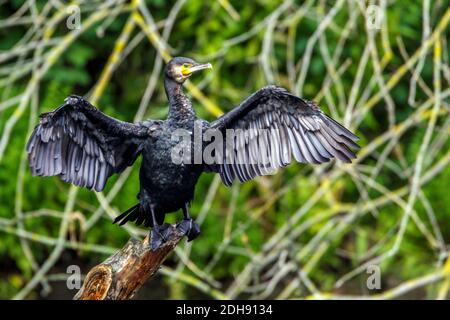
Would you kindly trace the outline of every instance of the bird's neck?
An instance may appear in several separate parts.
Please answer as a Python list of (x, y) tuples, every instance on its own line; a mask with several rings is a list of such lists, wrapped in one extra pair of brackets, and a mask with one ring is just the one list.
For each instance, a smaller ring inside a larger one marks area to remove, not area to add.
[(193, 122), (196, 118), (195, 112), (190, 101), (184, 93), (183, 91), (182, 84), (179, 83), (171, 79), (166, 77), (164, 81), (165, 89), (166, 93), (169, 103), (169, 110), (168, 121), (178, 125), (182, 125), (189, 122)]

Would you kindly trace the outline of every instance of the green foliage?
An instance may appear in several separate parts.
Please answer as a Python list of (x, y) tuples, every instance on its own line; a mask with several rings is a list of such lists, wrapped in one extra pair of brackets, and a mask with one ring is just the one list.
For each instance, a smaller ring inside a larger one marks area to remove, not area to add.
[[(318, 253), (321, 245), (327, 246), (308, 276), (321, 292), (333, 292), (337, 280), (372, 257), (389, 251), (393, 247), (405, 207), (392, 199), (375, 208), (360, 209), (371, 200), (391, 196), (400, 189), (408, 188), (399, 198), (407, 203), (414, 169), (429, 119), (421, 118), (400, 137), (373, 180), (388, 190), (388, 194), (369, 186), (368, 179), (351, 176), (349, 172), (370, 176), (390, 138), (352, 169), (346, 168), (338, 179), (332, 180), (332, 174), (343, 167), (334, 165), (317, 168), (296, 163), (275, 175), (229, 189), (219, 185), (202, 226), (202, 235), (193, 243), (189, 258), (201, 270), (220, 283), (222, 292), (251, 264), (254, 281), (269, 281), (263, 276), (283, 253), (297, 268), (288, 273), (269, 296), (275, 297), (298, 278), (296, 269), (304, 268)], [(261, 59), (267, 28), (266, 18), (280, 7), (279, 1), (229, 1), (241, 18), (235, 21), (218, 1), (209, 2), (188, 0), (177, 15), (168, 43), (172, 55), (190, 56), (200, 61), (212, 59), (214, 75), (192, 79), (210, 100), (226, 111), (267, 82), (264, 66), (269, 63), (276, 82), (295, 92), (298, 88), (290, 81), (287, 66), (289, 53), (294, 57), (294, 75), (298, 77), (309, 42), (320, 24), (335, 4), (330, 1), (308, 1), (314, 4), (301, 19), (292, 19), (303, 4), (294, 4), (280, 16), (274, 29), (269, 58)], [(28, 216), (40, 209), (64, 211), (70, 186), (55, 178), (35, 178), (26, 169), (21, 194), (18, 177), (29, 127), (38, 121), (29, 104), (15, 125), (0, 163), (0, 261), (5, 262), (5, 269), (0, 269), (0, 299), (16, 295), (35, 274), (16, 233), (18, 200), (22, 201), (21, 211), (25, 213), (24, 228), (33, 234), (30, 246), (38, 266), (47, 259), (53, 246), (39, 242), (39, 235), (57, 240), (61, 218), (45, 214), (38, 217)], [(364, 20), (360, 12), (345, 42), (341, 43), (343, 32), (357, 4), (346, 3), (338, 12), (313, 50), (306, 80), (301, 92), (308, 99), (320, 98), (321, 108), (341, 121), (345, 116), (348, 102), (368, 40)], [(97, 32), (102, 22), (83, 32), (61, 55), (38, 83), (38, 113), (54, 110), (70, 92), (85, 95), (92, 93), (130, 13), (122, 12), (107, 25), (103, 37)], [(153, 45), (145, 37), (116, 67), (97, 105), (107, 114), (125, 121), (132, 121), (145, 91), (157, 54)], [(388, 31), (384, 40), (378, 32), (375, 37), (376, 51), (381, 61), (385, 53), (382, 41), (388, 41), (393, 53), (381, 75), (385, 82), (406, 63), (397, 39), (401, 39), (410, 57), (422, 44), (422, 3), (397, 1), (388, 5), (386, 20)], [(434, 272), (443, 262), (438, 248), (430, 244), (418, 226), (410, 220), (402, 244), (395, 257), (381, 262), (386, 290), (398, 283)], [(420, 189), (431, 207), (439, 226), (444, 244), (450, 240), (450, 199), (447, 195), (450, 181), (450, 166), (446, 166)], [(87, 233), (75, 232), (84, 244), (120, 248), (130, 236), (126, 230), (111, 224), (110, 216), (104, 213)], [(364, 148), (389, 130), (387, 103), (382, 97), (373, 108), (364, 113), (360, 123), (352, 119)], [(388, 92), (395, 106), (395, 124), (407, 121), (430, 97), (418, 85), (415, 108), (408, 104), (412, 76), (408, 73)], [(445, 98), (431, 142), (446, 134), (438, 151), (425, 158), (423, 172), (427, 172), (449, 153), (448, 129), (440, 131), (447, 123), (449, 100)], [(139, 186), (139, 161), (133, 168), (124, 186), (110, 204), (116, 214), (135, 204)], [(371, 56), (363, 73), (360, 87), (356, 93), (355, 110), (362, 111), (362, 104), (382, 90), (374, 77), (374, 63)], [(13, 51), (32, 24), (23, 24), (0, 28), (0, 57)], [(338, 85), (332, 81), (329, 88), (324, 88), (329, 71), (321, 49), (322, 40), (331, 59), (337, 50), (342, 50), (341, 56), (333, 66), (337, 71), (348, 59), (349, 63), (339, 78), (346, 99), (341, 106)], [(90, 221), (100, 204), (93, 191), (79, 190), (74, 211), (80, 212), (84, 221)], [(167, 112), (161, 73), (145, 117), (164, 118)], [(27, 73), (17, 80), (0, 87), (1, 103), (24, 92), (33, 74)], [(198, 185), (192, 211), (195, 216), (201, 211), (213, 184), (213, 175), (203, 175)], [(145, 3), (156, 22), (167, 18), (174, 4), (168, 1), (152, 0)], [(182, 282), (166, 281), (174, 297), (198, 297), (198, 290)], [(97, 263), (106, 257), (94, 250), (76, 250), (74, 254), (88, 266)], [(413, 208), (427, 230), (436, 236), (423, 200), (417, 200)], [(34, 58), (31, 50), (22, 56), (0, 62), (0, 68), (15, 66), (18, 70)], [(420, 75), (424, 83), (433, 90), (433, 62), (429, 52)], [(337, 293), (371, 294), (360, 288), (365, 280), (364, 272)], [(268, 252), (265, 244), (284, 227), (288, 229), (279, 242), (288, 244), (278, 251)], [(291, 224), (290, 219), (328, 183), (330, 188), (296, 221)], [(22, 7), (22, 1), (10, 1), (0, 9), (0, 23)], [(19, 104), (0, 110), (0, 134), (5, 131), (9, 119), (14, 116)], [(444, 9), (439, 1), (433, 2), (432, 28), (439, 24)], [(198, 115), (210, 120), (215, 119), (199, 101), (193, 100)], [(53, 38), (63, 39), (69, 33), (62, 20), (57, 24)], [(258, 256), (266, 257), (275, 254), (274, 263), (260, 266), (253, 259)], [(288, 297), (306, 296), (311, 293), (300, 284)], [(310, 252), (302, 251), (322, 231), (323, 236)], [(296, 32), (292, 53), (287, 43), (291, 26)], [(112, 177), (108, 183), (104, 196), (113, 189), (119, 177)], [(243, 35), (249, 36), (230, 47), (230, 40)], [(182, 273), (200, 278), (195, 271), (184, 267)], [(174, 222), (180, 217), (180, 213), (166, 217), (168, 222)], [(167, 265), (176, 269), (179, 259), (174, 257)], [(82, 8), (82, 22), (93, 13)], [(45, 6), (46, 1), (36, 1), (40, 13)], [(441, 80), (443, 89), (448, 89), (448, 77)], [(304, 223), (312, 223), (301, 232), (295, 233)], [(379, 243), (378, 247), (370, 257), (366, 253)], [(335, 224), (329, 231), (323, 232), (330, 221)], [(63, 268), (67, 263), (61, 257), (57, 264)], [(3, 72), (0, 76), (2, 82), (11, 75)], [(142, 31), (136, 26), (130, 39)], [(367, 199), (356, 182), (360, 183), (367, 192)], [(448, 49), (444, 47), (444, 59), (448, 63)], [(353, 220), (345, 221), (353, 213), (357, 214)], [(252, 35), (247, 32), (262, 26)], [(48, 54), (54, 45), (43, 49)], [(435, 294), (436, 287), (427, 289)], [(241, 292), (240, 298), (250, 294)], [(367, 96), (364, 91), (371, 86)]]

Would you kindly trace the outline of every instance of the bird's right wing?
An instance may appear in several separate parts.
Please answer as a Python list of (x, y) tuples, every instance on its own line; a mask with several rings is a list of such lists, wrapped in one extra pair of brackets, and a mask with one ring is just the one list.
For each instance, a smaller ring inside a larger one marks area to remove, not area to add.
[(99, 191), (103, 190), (107, 180), (112, 174), (121, 172), (128, 166), (132, 165), (140, 153), (144, 139), (148, 136), (147, 127), (139, 123), (135, 124), (120, 121), (105, 115), (81, 97), (71, 96), (66, 99), (64, 104), (54, 111), (41, 115), (40, 123), (36, 126), (27, 144), (27, 150), (30, 167), (33, 175), (44, 176), (58, 176), (64, 181), (80, 186)]

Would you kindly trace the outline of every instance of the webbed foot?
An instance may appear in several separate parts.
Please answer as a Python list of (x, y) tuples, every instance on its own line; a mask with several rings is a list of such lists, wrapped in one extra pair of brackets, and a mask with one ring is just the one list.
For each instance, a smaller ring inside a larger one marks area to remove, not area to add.
[(197, 238), (200, 233), (200, 228), (198, 224), (191, 218), (187, 219), (184, 219), (181, 221), (177, 223), (176, 228), (183, 234), (187, 236), (189, 242)]
[(158, 250), (170, 237), (171, 233), (172, 234), (173, 230), (172, 225), (166, 223), (162, 225), (155, 224), (151, 231), (151, 240), (150, 242), (151, 246), (151, 250), (154, 251)]

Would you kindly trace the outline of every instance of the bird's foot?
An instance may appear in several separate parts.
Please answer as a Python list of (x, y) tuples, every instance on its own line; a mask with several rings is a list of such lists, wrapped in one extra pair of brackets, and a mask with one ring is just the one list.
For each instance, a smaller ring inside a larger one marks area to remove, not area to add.
[(156, 225), (152, 228), (151, 235), (151, 250), (154, 251), (158, 250), (169, 238), (171, 234), (173, 231), (172, 227), (170, 224), (164, 223), (166, 224), (160, 225), (154, 224)]
[(193, 240), (199, 236), (200, 232), (200, 228), (198, 224), (192, 219), (183, 219), (183, 220), (177, 223), (176, 228), (183, 234), (187, 236), (188, 240), (188, 242)]

